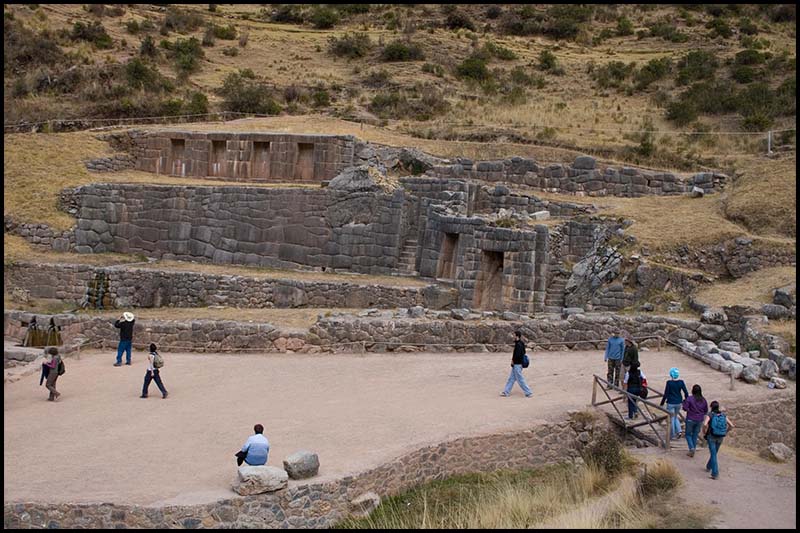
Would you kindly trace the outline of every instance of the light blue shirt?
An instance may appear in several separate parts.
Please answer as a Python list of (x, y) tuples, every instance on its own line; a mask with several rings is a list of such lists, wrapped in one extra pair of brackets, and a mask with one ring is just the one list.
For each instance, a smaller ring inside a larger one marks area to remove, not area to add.
[(605, 361), (612, 360), (619, 360), (623, 359), (625, 347), (625, 342), (623, 338), (614, 336), (608, 339), (604, 359)]
[(259, 465), (263, 465), (267, 463), (268, 455), (270, 446), (267, 438), (261, 434), (254, 434), (247, 440), (241, 451), (247, 453), (245, 460), (246, 464), (255, 466)]

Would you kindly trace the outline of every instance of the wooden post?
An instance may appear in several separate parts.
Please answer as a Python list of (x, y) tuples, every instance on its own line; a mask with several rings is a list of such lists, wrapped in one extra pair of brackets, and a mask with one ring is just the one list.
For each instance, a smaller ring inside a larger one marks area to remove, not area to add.
[(730, 389), (732, 392), (735, 388), (735, 379), (732, 371), (730, 374)]
[(593, 378), (592, 398), (592, 405), (594, 406), (596, 402), (596, 395), (597, 387), (598, 383), (596, 378), (597, 377)]
[(659, 351), (660, 352), (662, 348), (662, 339), (660, 335), (658, 338), (657, 351)]
[(671, 422), (670, 417), (668, 417), (667, 420), (665, 432), (665, 452), (669, 452), (671, 448), (670, 440)]

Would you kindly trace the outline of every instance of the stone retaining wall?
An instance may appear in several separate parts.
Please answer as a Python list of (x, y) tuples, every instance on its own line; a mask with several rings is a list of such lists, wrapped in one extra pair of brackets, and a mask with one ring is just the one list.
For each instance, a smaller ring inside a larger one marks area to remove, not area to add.
[(476, 437), (467, 437), (423, 448), (373, 469), (326, 483), (298, 483), (277, 492), (245, 497), (234, 497), (205, 505), (152, 507), (106, 503), (102, 504), (70, 504), (4, 503), (4, 528), (325, 528), (329, 528), (355, 511), (352, 502), (370, 491), (384, 498), (424, 483), (466, 473), (494, 471), (500, 469), (517, 469), (534, 468), (570, 460), (578, 455), (576, 434), (569, 421), (540, 425), (525, 431)]
[(664, 254), (663, 261), (678, 266), (699, 269), (725, 277), (739, 278), (750, 272), (769, 267), (788, 266), (796, 266), (796, 245), (788, 244), (762, 242), (743, 237), (738, 237), (719, 244), (698, 249), (691, 249), (687, 246), (683, 246), (670, 253)]
[(761, 452), (772, 443), (781, 442), (796, 451), (796, 397), (739, 405), (721, 403), (736, 426), (725, 439), (726, 443), (730, 442), (732, 446), (748, 449), (757, 452)]
[(61, 231), (55, 230), (44, 224), (33, 224), (17, 222), (13, 217), (6, 215), (4, 218), (4, 232), (14, 235), (20, 236), (33, 245), (39, 247), (43, 247), (58, 252), (65, 252), (73, 250), (76, 242), (74, 230)]
[[(138, 307), (202, 307), (212, 305), (222, 305), (241, 308), (345, 307), (360, 308), (394, 308), (420, 305), (430, 308), (441, 308), (451, 292), (434, 285), (426, 287), (396, 287), (343, 281), (306, 281), (252, 276), (207, 274), (196, 272), (162, 270), (123, 265), (108, 267), (74, 264), (50, 264), (18, 262), (4, 268), (4, 289), (10, 293), (15, 287), (28, 290), (31, 297), (55, 299), (79, 303), (99, 297), (97, 284), (103, 283), (103, 306), (123, 308)], [(450, 295), (450, 305), (455, 304), (455, 295)]]
[(270, 189), (255, 187), (162, 186), (135, 184), (94, 184), (75, 189), (80, 202), (75, 251), (82, 253), (106, 252), (137, 253), (165, 259), (194, 260), (290, 268), (302, 265), (317, 267), (349, 269), (360, 273), (387, 274), (397, 269), (404, 191), (398, 190), (392, 196), (368, 193), (346, 193), (324, 189)]

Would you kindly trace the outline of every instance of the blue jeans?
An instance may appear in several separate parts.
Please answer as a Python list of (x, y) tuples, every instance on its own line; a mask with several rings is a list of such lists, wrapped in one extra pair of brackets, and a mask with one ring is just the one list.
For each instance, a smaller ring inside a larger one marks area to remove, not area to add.
[(163, 395), (168, 394), (161, 380), (158, 369), (154, 369), (152, 376), (149, 370), (147, 371), (145, 376), (144, 381), (142, 392), (142, 396), (147, 396), (149, 387), (151, 381), (154, 380), (159, 389)]
[(702, 421), (695, 421), (687, 419), (686, 422), (686, 439), (688, 446), (689, 450), (695, 450), (697, 446), (697, 441), (702, 424)]
[(525, 380), (522, 374), (522, 364), (517, 364), (513, 366), (504, 390), (502, 394), (507, 395), (510, 393), (515, 381), (518, 382), (526, 396), (530, 396), (532, 392)]
[[(638, 409), (636, 399), (632, 399), (629, 395), (628, 400), (628, 418), (633, 419)], [(627, 391), (631, 394), (638, 396), (641, 392), (641, 386), (630, 386)]]
[(671, 433), (670, 438), (672, 439), (676, 438), (681, 431), (681, 427), (680, 422), (678, 415), (680, 412), (682, 404), (667, 404), (667, 409), (671, 414)]
[(116, 363), (121, 365), (121, 360), (123, 352), (126, 351), (126, 363), (131, 364), (132, 344), (132, 340), (124, 341), (120, 340), (118, 346)]
[(710, 458), (706, 465), (706, 470), (710, 470), (713, 477), (718, 477), (719, 473), (719, 469), (717, 456), (723, 440), (723, 438), (717, 437), (709, 437), (707, 441), (710, 454)]

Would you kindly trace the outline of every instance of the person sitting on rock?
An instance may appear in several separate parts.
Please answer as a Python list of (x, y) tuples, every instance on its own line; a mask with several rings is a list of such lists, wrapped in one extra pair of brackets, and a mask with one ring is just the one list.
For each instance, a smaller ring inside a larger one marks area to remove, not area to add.
[(265, 465), (267, 463), (270, 446), (268, 440), (263, 434), (264, 427), (260, 424), (256, 424), (254, 427), (255, 434), (248, 439), (240, 451), (236, 454), (237, 460), (237, 465), (241, 466), (243, 462), (251, 466)]

